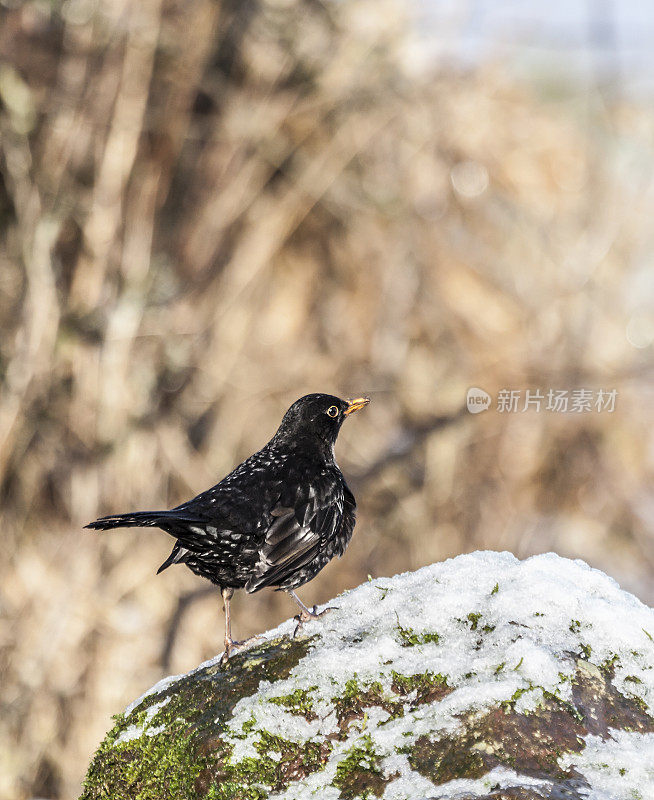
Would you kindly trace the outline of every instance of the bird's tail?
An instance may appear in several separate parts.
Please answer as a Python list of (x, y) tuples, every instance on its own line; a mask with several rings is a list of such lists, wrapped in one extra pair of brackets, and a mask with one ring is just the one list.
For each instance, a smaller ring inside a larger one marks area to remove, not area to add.
[(174, 512), (168, 511), (144, 511), (125, 514), (116, 514), (102, 517), (86, 525), (85, 528), (96, 530), (106, 530), (123, 527), (158, 527), (167, 522), (178, 519)]

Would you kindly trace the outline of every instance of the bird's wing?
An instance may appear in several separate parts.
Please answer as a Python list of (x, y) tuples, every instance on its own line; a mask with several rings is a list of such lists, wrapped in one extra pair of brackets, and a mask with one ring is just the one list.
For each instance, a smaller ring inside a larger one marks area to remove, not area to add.
[(326, 481), (298, 488), (295, 497), (281, 497), (270, 513), (273, 521), (268, 530), (264, 542), (259, 551), (259, 559), (252, 575), (245, 587), (248, 592), (254, 592), (266, 586), (279, 586), (284, 580), (309, 563), (315, 558), (326, 541), (338, 531), (342, 521), (344, 502), (344, 489), (342, 481)]
[(343, 479), (344, 501), (338, 540), (338, 548), (335, 553), (340, 558), (344, 553), (347, 546), (351, 540), (356, 520), (356, 501), (351, 491)]

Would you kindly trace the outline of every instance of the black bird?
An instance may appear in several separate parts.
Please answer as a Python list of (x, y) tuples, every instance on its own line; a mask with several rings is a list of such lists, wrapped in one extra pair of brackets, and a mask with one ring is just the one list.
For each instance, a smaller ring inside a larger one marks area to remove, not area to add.
[(175, 563), (184, 563), (196, 574), (208, 579), (219, 587), (223, 597), (226, 622), (225, 657), (241, 644), (231, 638), (230, 601), (235, 589), (244, 588), (250, 594), (268, 586), (287, 591), (300, 608), (299, 623), (318, 616), (315, 605), (310, 611), (293, 590), (309, 581), (335, 556), (342, 556), (354, 530), (356, 501), (334, 459), (334, 445), (345, 417), (369, 404), (369, 398), (362, 397), (347, 401), (328, 394), (311, 394), (298, 399), (286, 412), (275, 435), (263, 448), (243, 462), (215, 486), (171, 510), (138, 512), (105, 516), (89, 524), (87, 528), (104, 530), (121, 527), (157, 527), (176, 538), (171, 554), (158, 569), (158, 573)]

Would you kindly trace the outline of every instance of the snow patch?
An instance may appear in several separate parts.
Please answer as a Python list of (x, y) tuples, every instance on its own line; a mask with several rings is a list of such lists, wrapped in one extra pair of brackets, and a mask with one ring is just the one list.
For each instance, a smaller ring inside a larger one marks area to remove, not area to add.
[[(257, 755), (255, 745), (262, 730), (294, 742), (320, 742), (338, 730), (332, 699), (342, 694), (348, 681), (356, 680), (363, 692), (369, 683), (380, 682), (385, 696), (401, 699), (392, 691), (393, 672), (408, 676), (429, 672), (441, 675), (454, 690), (440, 701), (411, 708), (406, 701), (405, 715), (392, 720), (382, 708), (366, 708), (365, 729), (386, 775), (399, 774), (387, 787), (384, 799), (430, 796), (444, 791), (410, 769), (409, 760), (397, 753), (398, 745), (412, 745), (422, 734), (453, 734), (461, 727), (460, 717), (510, 701), (523, 713), (539, 706), (548, 692), (563, 700), (569, 700), (576, 664), (570, 653), (586, 654), (594, 664), (613, 663), (616, 687), (625, 694), (638, 695), (651, 710), (654, 705), (654, 670), (650, 669), (654, 653), (654, 613), (603, 573), (579, 561), (570, 561), (553, 554), (539, 555), (522, 562), (509, 553), (477, 552), (391, 578), (375, 579), (338, 597), (336, 611), (304, 626), (307, 633), (321, 638), (285, 680), (261, 685), (256, 695), (239, 700), (224, 736), (233, 745), (232, 764)], [(345, 741), (335, 743), (325, 770), (293, 783), (279, 798), (303, 800), (331, 781), (337, 766), (362, 732), (360, 721), (353, 721)], [(312, 698), (316, 718), (309, 721), (270, 700), (299, 690)], [(495, 769), (492, 778), (452, 783), (452, 792), (501, 783)], [(263, 635), (266, 639), (281, 635), (280, 628)]]
[(158, 726), (150, 727), (151, 722), (162, 708), (173, 698), (168, 695), (166, 698), (151, 706), (146, 711), (142, 724), (138, 725), (134, 724), (130, 724), (120, 735), (114, 742), (115, 745), (131, 741), (139, 738), (143, 735), (154, 736), (162, 732), (166, 729), (166, 725), (164, 724)]
[(382, 800), (405, 800), (410, 797), (419, 800), (433, 800), (434, 791), (438, 791), (438, 800), (456, 800), (464, 796), (468, 799), (471, 795), (484, 796), (492, 790), (508, 788), (530, 788), (539, 789), (544, 792), (544, 798), (553, 787), (551, 782), (519, 774), (503, 767), (497, 767), (479, 779), (456, 779), (440, 785), (436, 788), (431, 784), (431, 795), (418, 795), (413, 788), (404, 794), (394, 793), (389, 793), (394, 784), (389, 785)]
[[(389, 780), (383, 800), (405, 800), (438, 796), (454, 798), (462, 792), (486, 794), (491, 786), (536, 786), (546, 789), (551, 785), (497, 767), (479, 780), (458, 780), (437, 786), (412, 769), (407, 753), (421, 735), (452, 735), (462, 728), (462, 718), (508, 703), (521, 714), (537, 708), (550, 694), (563, 701), (571, 700), (571, 681), (577, 669), (574, 653), (594, 664), (612, 667), (615, 687), (624, 695), (638, 697), (651, 714), (654, 707), (654, 613), (603, 573), (578, 560), (573, 562), (551, 553), (520, 561), (510, 553), (476, 552), (390, 578), (373, 579), (328, 604), (336, 610), (303, 626), (306, 635), (319, 637), (285, 680), (261, 683), (256, 693), (237, 702), (222, 737), (232, 746), (231, 764), (260, 756), (256, 746), (263, 732), (300, 745), (311, 742), (332, 746), (325, 768), (291, 783), (277, 800), (306, 800), (317, 797), (334, 800), (341, 794), (333, 784), (340, 763), (366, 738), (382, 774)], [(653, 800), (654, 792), (654, 736), (616, 731), (609, 741), (588, 736), (584, 753), (562, 757), (561, 765), (573, 765), (592, 787), (588, 800)], [(352, 719), (341, 741), (334, 701), (354, 686), (355, 694), (368, 692), (380, 697), (379, 704), (365, 707), (365, 715)], [(438, 702), (411, 704), (416, 695), (398, 693), (396, 676), (423, 675), (450, 689)], [(169, 688), (181, 675), (164, 679), (128, 707), (127, 715), (148, 696)], [(258, 638), (261, 642), (291, 634), (295, 623), (291, 620)], [(117, 741), (126, 741), (148, 732), (146, 724), (141, 732), (131, 725)], [(403, 704), (403, 715), (392, 715), (381, 706), (388, 703)], [(217, 656), (192, 672), (215, 666), (221, 657)], [(302, 697), (303, 707), (292, 707), (292, 696)], [(159, 709), (170, 697), (147, 710)]]
[(572, 766), (583, 775), (591, 786), (591, 790), (588, 795), (588, 800), (651, 800), (654, 796), (654, 733), (642, 734), (620, 730), (610, 730), (611, 738), (604, 740), (596, 736), (585, 736), (586, 748), (580, 753), (569, 753), (560, 758), (558, 762), (562, 769), (567, 769)]

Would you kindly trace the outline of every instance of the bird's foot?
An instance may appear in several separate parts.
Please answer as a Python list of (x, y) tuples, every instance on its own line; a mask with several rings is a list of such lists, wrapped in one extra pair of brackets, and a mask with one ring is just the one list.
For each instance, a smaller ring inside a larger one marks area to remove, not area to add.
[(336, 610), (336, 607), (328, 607), (321, 611), (317, 611), (317, 605), (314, 605), (312, 609), (305, 608), (300, 613), (293, 618), (301, 622), (306, 622), (312, 619), (316, 619), (322, 616), (332, 610)]
[(312, 609), (305, 608), (297, 615), (293, 618), (298, 622), (294, 632), (293, 637), (295, 637), (301, 629), (304, 623), (321, 617), (332, 610), (337, 610), (337, 607), (328, 607), (319, 612), (317, 611), (317, 607), (315, 604)]
[(261, 636), (253, 636), (241, 641), (237, 641), (232, 639), (225, 639), (225, 650), (220, 661), (221, 665), (226, 664), (233, 655), (242, 651), (252, 644), (259, 640)]

